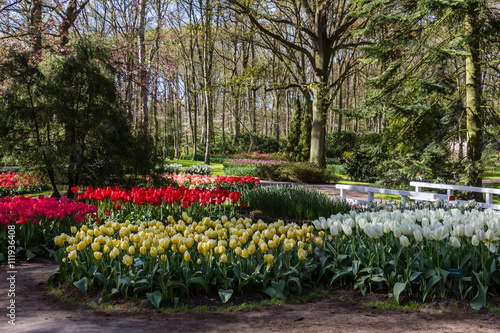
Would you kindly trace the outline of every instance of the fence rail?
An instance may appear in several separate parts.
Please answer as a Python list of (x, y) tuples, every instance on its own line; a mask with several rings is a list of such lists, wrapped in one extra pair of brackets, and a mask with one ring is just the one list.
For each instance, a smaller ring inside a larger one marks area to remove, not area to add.
[[(447, 200), (451, 203), (466, 203), (469, 201), (459, 200), (455, 200), (454, 194), (453, 190), (468, 191), (473, 192), (486, 193), (486, 203), (477, 202), (477, 205), (483, 208), (489, 208), (497, 210), (500, 210), (500, 204), (493, 204), (493, 195), (500, 194), (500, 189), (482, 188), (465, 186), (416, 182), (410, 182), (410, 186), (415, 186), (415, 191), (397, 190), (390, 189), (356, 185), (337, 184), (336, 188), (340, 190), (340, 199), (349, 202), (357, 204), (365, 204), (368, 202), (373, 202), (375, 193), (389, 194), (394, 195), (400, 195), (402, 204), (410, 198), (415, 200), (426, 201)], [(347, 199), (347, 190), (360, 191), (368, 193), (368, 201), (351, 199)], [(420, 191), (423, 188), (447, 189), (447, 194), (443, 194), (424, 192)]]

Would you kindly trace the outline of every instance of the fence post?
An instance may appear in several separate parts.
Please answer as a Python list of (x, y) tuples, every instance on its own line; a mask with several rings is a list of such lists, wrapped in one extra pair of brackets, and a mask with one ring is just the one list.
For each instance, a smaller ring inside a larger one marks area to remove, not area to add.
[(346, 201), (346, 190), (342, 188), (340, 190), (340, 198), (342, 201)]
[(368, 200), (369, 202), (373, 202), (374, 200), (374, 192), (368, 192)]
[(492, 204), (493, 202), (493, 193), (486, 193), (486, 203), (488, 204)]

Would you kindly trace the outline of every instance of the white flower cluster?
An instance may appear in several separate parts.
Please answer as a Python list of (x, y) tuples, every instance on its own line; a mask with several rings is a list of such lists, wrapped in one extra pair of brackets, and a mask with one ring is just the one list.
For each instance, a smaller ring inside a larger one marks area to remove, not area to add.
[(207, 165), (203, 164), (199, 164), (188, 167), (182, 168), (184, 167), (180, 164), (165, 164), (163, 168), (165, 173), (170, 174), (179, 174), (181, 173), (195, 175), (209, 175), (213, 172), (213, 168)]
[(492, 210), (481, 211), (475, 210), (463, 211), (453, 208), (449, 210), (440, 209), (432, 210), (426, 209), (399, 211), (401, 210), (389, 211), (383, 210), (375, 212), (368, 212), (358, 213), (352, 210), (350, 213), (333, 215), (328, 218), (321, 217), (312, 222), (317, 230), (329, 230), (332, 236), (337, 236), (342, 233), (350, 237), (355, 229), (373, 239), (378, 239), (387, 234), (391, 234), (400, 241), (404, 247), (410, 246), (410, 239), (418, 243), (424, 240), (438, 242), (448, 238), (451, 246), (458, 248), (462, 246), (461, 242), (469, 239), (472, 246), (477, 246), (482, 242), (490, 252), (495, 253), (497, 248), (500, 234), (500, 213)]

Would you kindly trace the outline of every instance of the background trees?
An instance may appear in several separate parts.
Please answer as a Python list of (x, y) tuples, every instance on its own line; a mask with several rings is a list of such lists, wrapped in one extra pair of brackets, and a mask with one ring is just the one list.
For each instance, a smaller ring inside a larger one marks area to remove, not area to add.
[[(118, 95), (95, 97), (99, 102), (121, 114), (133, 140), (152, 144), (151, 154), (164, 157), (178, 157), (183, 153), (209, 162), (211, 153), (231, 153), (241, 149), (271, 151), (285, 148), (288, 136), (295, 142), (297, 135), (297, 122), (293, 112), (297, 99), (302, 107), (299, 135), (303, 144), (299, 156), (324, 167), (328, 158), (342, 158), (343, 151), (362, 150), (364, 158), (376, 164), (378, 178), (396, 171), (406, 175), (421, 172), (437, 175), (447, 170), (461, 171), (455, 164), (442, 161), (459, 161), (469, 184), (479, 184), (481, 179), (481, 156), (488, 139), (498, 133), (499, 81), (499, 2), (474, 0), (438, 1), (350, 1), (312, 0), (250, 1), (230, 0), (223, 2), (206, 1), (130, 0), (125, 1), (61, 0), (55, 2), (6, 0), (0, 3), (0, 63), (13, 63), (6, 55), (12, 48), (25, 55), (23, 75), (5, 69), (0, 91), (4, 95), (16, 85), (48, 87), (43, 66), (51, 59), (60, 57), (60, 66), (67, 66), (77, 50), (73, 46), (86, 39), (100, 40), (97, 46), (109, 46), (107, 77), (113, 80)], [(0, 120), (3, 125), (2, 136), (10, 131), (11, 114)], [(56, 78), (76, 87), (82, 83), (68, 75)], [(32, 106), (35, 118), (47, 122), (50, 117)], [(66, 110), (76, 108), (69, 98), (63, 99)], [(4, 98), (0, 104), (11, 111), (12, 101)], [(73, 124), (60, 123), (65, 132), (73, 130)], [(2, 154), (8, 156), (6, 145), (2, 142)]]

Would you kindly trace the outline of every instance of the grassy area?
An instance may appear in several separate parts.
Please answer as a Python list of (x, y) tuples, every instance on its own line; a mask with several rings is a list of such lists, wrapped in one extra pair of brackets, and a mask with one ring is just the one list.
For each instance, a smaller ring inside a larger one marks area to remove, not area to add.
[[(183, 166), (181, 167), (188, 167), (199, 164), (203, 164), (203, 161), (180, 160), (174, 160), (176, 161), (167, 161), (168, 164), (179, 164)], [(213, 175), (216, 175), (223, 176), (223, 170), (224, 166), (222, 164), (216, 163), (211, 163), (213, 164), (208, 165), (214, 169)]]

